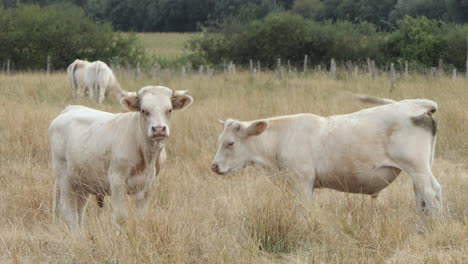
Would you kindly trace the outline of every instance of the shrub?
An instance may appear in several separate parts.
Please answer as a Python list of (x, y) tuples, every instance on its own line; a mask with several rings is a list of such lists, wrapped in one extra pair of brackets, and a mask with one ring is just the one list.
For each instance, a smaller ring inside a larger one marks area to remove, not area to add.
[(341, 62), (350, 61), (364, 63), (367, 57), (375, 60), (378, 65), (385, 66), (393, 62), (403, 66), (403, 61), (409, 61), (413, 67), (437, 66), (439, 59), (443, 59), (446, 65), (452, 65), (460, 69), (465, 69), (466, 51), (466, 37), (468, 33), (468, 26), (464, 27), (422, 17), (418, 18), (405, 17), (397, 22), (398, 28), (390, 33), (377, 31), (375, 26), (366, 22), (356, 23), (345, 21), (330, 21), (316, 22), (288, 12), (280, 12), (268, 15), (265, 19), (255, 21), (247, 25), (231, 20), (204, 29), (203, 33), (191, 40), (189, 47), (198, 56), (213, 64), (220, 64), (223, 60), (231, 60), (238, 64), (247, 65), (250, 59), (261, 61), (262, 65), (273, 67), (276, 63), (277, 58), (290, 61), (298, 66), (302, 64), (305, 53), (309, 56), (311, 64), (328, 64), (332, 57)]
[(329, 21), (319, 22), (308, 20), (298, 15), (287, 12), (269, 14), (265, 19), (255, 21), (246, 26), (233, 23), (220, 24), (215, 28), (208, 28), (199, 36), (191, 40), (189, 48), (201, 56), (215, 64), (220, 63), (222, 59), (231, 60), (241, 64), (247, 64), (250, 59), (259, 60), (266, 66), (274, 66), (278, 58), (289, 60), (294, 64), (299, 64), (303, 62), (304, 55), (308, 54), (312, 63), (327, 63), (332, 57), (338, 60), (351, 60), (355, 61), (378, 55), (380, 39), (373, 25), (366, 23), (353, 24), (349, 22), (333, 22)]
[(11, 59), (17, 69), (23, 70), (30, 69), (45, 69), (47, 56), (51, 56), (51, 61), (54, 69), (64, 69), (76, 58), (108, 61), (118, 59), (121, 63), (132, 64), (144, 59), (143, 49), (139, 45), (135, 36), (125, 36), (113, 32), (110, 24), (98, 24), (87, 18), (81, 8), (68, 4), (55, 4), (42, 7), (38, 5), (19, 5), (18, 8), (0, 9), (0, 41), (3, 45), (0, 49), (0, 60)]

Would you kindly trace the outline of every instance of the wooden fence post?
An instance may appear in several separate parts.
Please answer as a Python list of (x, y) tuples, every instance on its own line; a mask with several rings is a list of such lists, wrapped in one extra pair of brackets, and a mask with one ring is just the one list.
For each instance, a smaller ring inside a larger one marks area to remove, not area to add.
[(249, 59), (249, 69), (250, 73), (253, 73), (254, 72), (253, 61), (252, 59)]
[(336, 63), (334, 59), (335, 58), (331, 58), (330, 65), (330, 77), (331, 79), (335, 79), (336, 77)]
[(466, 67), (466, 79), (468, 79), (468, 33), (467, 35), (467, 52)]
[(261, 64), (259, 60), (257, 62), (257, 72), (260, 73), (261, 71)]
[(454, 81), (457, 77), (457, 70), (455, 67), (452, 71), (452, 79), (454, 79)]
[(181, 69), (181, 77), (184, 78), (186, 77), (186, 67), (184, 64)]
[(212, 69), (208, 67), (207, 70), (207, 75), (211, 80), (213, 77), (214, 73), (214, 69)]
[(202, 65), (200, 65), (199, 68), (199, 75), (201, 76), (203, 74), (204, 70), (204, 66)]
[(289, 73), (293, 72), (291, 71), (291, 67), (290, 60), (288, 60), (288, 73)]
[(135, 71), (136, 75), (136, 79), (139, 79), (141, 75), (141, 70), (139, 61), (136, 66), (136, 73)]
[(282, 77), (282, 72), (281, 59), (279, 58), (278, 57), (277, 64), (278, 76), (280, 80)]
[(152, 67), (152, 74), (153, 78), (157, 78), (161, 69), (160, 65), (158, 63), (154, 63)]
[(443, 75), (444, 72), (443, 67), (443, 60), (441, 59), (439, 59), (438, 67), (437, 71), (438, 75)]
[(373, 76), (372, 71), (372, 67), (370, 58), (367, 58), (366, 62), (367, 60), (368, 71), (369, 75)]
[(394, 63), (391, 63), (390, 66), (390, 75), (392, 83), (395, 82), (396, 78), (395, 67), (394, 68)]
[(10, 75), (10, 68), (11, 60), (9, 59), (7, 59), (6, 65), (6, 69), (7, 75)]
[(308, 56), (309, 55), (305, 55), (304, 58), (303, 72), (305, 73), (307, 70)]
[(47, 57), (47, 69), (46, 67), (47, 74), (50, 74), (51, 68), (51, 57), (49, 54)]
[(371, 74), (373, 79), (377, 73), (376, 64), (375, 66), (375, 61), (373, 60), (371, 60)]
[(409, 66), (408, 61), (405, 61), (405, 76), (408, 76), (409, 68)]

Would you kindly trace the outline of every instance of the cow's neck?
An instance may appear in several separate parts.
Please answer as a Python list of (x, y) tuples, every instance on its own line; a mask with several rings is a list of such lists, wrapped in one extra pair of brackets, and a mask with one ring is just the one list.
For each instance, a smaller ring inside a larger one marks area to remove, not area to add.
[(164, 148), (166, 140), (165, 139), (157, 141), (149, 139), (147, 133), (144, 123), (143, 117), (136, 111), (132, 120), (135, 128), (135, 137), (138, 147), (144, 154), (145, 158), (148, 162), (156, 159), (159, 155), (162, 149)]
[(269, 169), (281, 169), (281, 162), (279, 159), (278, 151), (279, 149), (279, 142), (280, 130), (275, 126), (270, 125), (266, 131), (261, 134), (257, 136), (253, 136), (252, 141), (254, 151), (256, 155), (253, 160), (253, 162), (262, 166)]

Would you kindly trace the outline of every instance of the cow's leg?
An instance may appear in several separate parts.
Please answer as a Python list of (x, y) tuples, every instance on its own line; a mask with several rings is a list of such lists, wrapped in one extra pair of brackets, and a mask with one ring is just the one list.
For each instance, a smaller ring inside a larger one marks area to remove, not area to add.
[(76, 92), (76, 94), (75, 98), (79, 98), (80, 97), (84, 94), (85, 94), (86, 86), (79, 84), (78, 86), (77, 84), (76, 90), (75, 94)]
[(79, 196), (69, 182), (66, 180), (61, 182), (61, 203), (62, 211), (64, 215), (66, 221), (69, 228), (73, 230), (77, 229), (79, 226), (79, 219), (77, 203)]
[(87, 194), (83, 193), (77, 197), (77, 203), (78, 219), (80, 227), (82, 224), (83, 226), (85, 215), (85, 213), (86, 209), (90, 194)]
[(149, 172), (149, 175), (147, 176), (144, 188), (135, 195), (135, 198), (137, 213), (139, 216), (143, 216), (147, 211), (149, 206), (149, 202), (151, 201), (152, 197), (152, 195), (151, 195), (156, 187), (157, 183), (157, 172), (155, 176), (155, 172), (159, 170), (157, 162), (156, 163), (156, 164), (153, 171)]
[(88, 93), (88, 97), (90, 100), (94, 100), (94, 87), (89, 87), (88, 85), (87, 89)]
[(124, 178), (118, 173), (110, 173), (110, 180), (111, 198), (113, 210), (113, 216), (115, 221), (120, 224), (124, 223), (128, 216), (128, 210), (126, 192), (126, 184)]
[(312, 179), (308, 177), (302, 181), (302, 184), (304, 196), (307, 201), (307, 202), (311, 203), (313, 199), (314, 183), (314, 179)]
[(407, 172), (411, 177), (413, 181), (413, 185), (416, 198), (416, 207), (419, 213), (423, 215), (428, 215), (433, 217), (440, 216), (442, 211), (442, 198), (441, 189), (440, 185), (433, 175), (429, 168), (417, 168), (412, 170), (408, 170)]
[(96, 88), (98, 88), (98, 103), (101, 104), (102, 104), (103, 101), (105, 97), (106, 87), (104, 87), (101, 85), (100, 85)]
[(297, 177), (295, 181), (296, 181), (295, 185), (298, 192), (303, 194), (303, 197), (305, 201), (309, 204), (312, 202), (313, 198), (314, 187), (315, 181), (315, 174), (313, 173), (314, 169), (308, 169), (304, 168), (306, 169), (298, 170), (295, 172), (295, 176)]
[[(408, 131), (402, 131), (399, 133), (394, 133), (392, 137), (392, 144), (388, 147), (390, 156), (395, 163), (396, 161), (396, 166), (408, 174), (412, 178), (416, 201), (416, 206), (418, 213), (421, 217), (425, 215), (436, 217), (441, 215), (442, 211), (442, 197), (440, 185), (433, 175), (431, 169), (434, 147), (435, 137), (432, 132), (424, 129), (410, 127)], [(422, 224), (421, 220), (418, 224)]]
[(137, 213), (139, 216), (143, 216), (147, 211), (149, 206), (150, 196), (148, 191), (146, 190), (140, 190), (135, 196), (135, 201), (137, 212)]
[(62, 189), (61, 191), (62, 186), (61, 186), (63, 179), (67, 179), (68, 178), (67, 173), (68, 175), (67, 163), (61, 157), (57, 155), (53, 152), (52, 155), (52, 163), (53, 173), (55, 177), (54, 192), (53, 202), (52, 207), (54, 218), (58, 218), (61, 206), (62, 194), (61, 196)]

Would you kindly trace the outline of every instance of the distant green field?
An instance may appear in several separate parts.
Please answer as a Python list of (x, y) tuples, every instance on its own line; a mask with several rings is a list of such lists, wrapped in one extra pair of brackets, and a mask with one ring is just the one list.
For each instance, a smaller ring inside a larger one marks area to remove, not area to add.
[(184, 52), (184, 43), (192, 37), (195, 33), (136, 33), (137, 38), (138, 37), (148, 53), (160, 57), (171, 57), (175, 56), (180, 55)]

